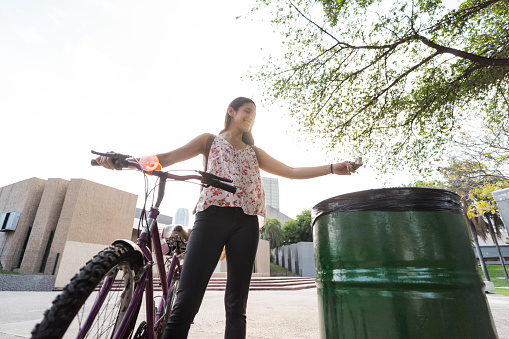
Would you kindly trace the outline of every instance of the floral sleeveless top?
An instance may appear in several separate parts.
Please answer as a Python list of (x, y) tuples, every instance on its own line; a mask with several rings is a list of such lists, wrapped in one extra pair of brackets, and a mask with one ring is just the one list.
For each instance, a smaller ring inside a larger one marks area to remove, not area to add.
[(265, 195), (261, 179), (258, 161), (254, 149), (249, 145), (244, 149), (237, 150), (226, 140), (220, 136), (216, 136), (211, 145), (207, 166), (207, 171), (215, 175), (233, 180), (234, 182), (230, 184), (238, 188), (235, 194), (213, 187), (204, 188), (201, 193), (199, 199), (196, 209), (197, 212), (205, 210), (210, 205), (225, 207), (241, 207), (246, 215), (258, 215), (265, 217), (266, 212), (265, 203)]

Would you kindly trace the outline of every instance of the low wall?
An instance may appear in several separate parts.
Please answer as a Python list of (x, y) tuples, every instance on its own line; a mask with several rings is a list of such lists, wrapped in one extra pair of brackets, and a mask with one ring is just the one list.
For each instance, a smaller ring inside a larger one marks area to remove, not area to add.
[(0, 291), (52, 291), (54, 285), (55, 279), (55, 275), (30, 275), (4, 274), (0, 274)]
[[(494, 264), (499, 265), (501, 264), (498, 256), (498, 252), (495, 245), (492, 246), (480, 246), (481, 251), (486, 264)], [(504, 264), (509, 264), (509, 245), (499, 245), (501, 253), (504, 258)], [(478, 259), (478, 254), (476, 249), (474, 247), (474, 251), (477, 259)]]
[(276, 264), (286, 269), (303, 277), (315, 278), (315, 267), (313, 243), (311, 242), (299, 242), (299, 243), (288, 245), (278, 248), (272, 250), (272, 256)]

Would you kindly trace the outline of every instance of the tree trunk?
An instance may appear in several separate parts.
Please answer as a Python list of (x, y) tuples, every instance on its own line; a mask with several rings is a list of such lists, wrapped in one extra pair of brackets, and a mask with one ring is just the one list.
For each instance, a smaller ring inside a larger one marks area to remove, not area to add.
[(484, 281), (491, 281), (486, 266), (481, 250), (479, 244), (477, 234), (475, 228), (475, 227), (470, 219), (465, 215), (465, 218), (467, 222), (468, 227), (472, 236), (477, 253), (484, 277)]
[(491, 221), (489, 217), (487, 217), (489, 232), (494, 243), (496, 247), (498, 254), (503, 270), (506, 281), (509, 281), (509, 278), (506, 269), (504, 261), (504, 257), (503, 257), (498, 243), (497, 238), (495, 234), (495, 230)]

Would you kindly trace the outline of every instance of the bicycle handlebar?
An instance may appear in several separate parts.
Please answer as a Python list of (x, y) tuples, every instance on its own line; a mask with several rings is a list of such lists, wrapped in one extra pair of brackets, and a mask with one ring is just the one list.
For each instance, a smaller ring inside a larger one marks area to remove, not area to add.
[[(98, 152), (91, 150), (92, 153), (97, 155), (104, 156), (112, 158), (114, 166), (116, 170), (121, 170), (130, 166), (126, 160), (126, 159), (133, 157), (126, 155), (125, 155), (118, 153), (104, 153)], [(91, 159), (91, 165), (94, 166), (100, 166), (94, 158), (92, 161)]]
[(201, 175), (210, 179), (215, 180), (227, 182), (232, 183), (233, 181), (233, 180), (220, 177), (210, 173), (202, 171), (196, 171)]
[[(169, 179), (181, 181), (192, 180), (199, 180), (204, 187), (212, 186), (232, 193), (236, 193), (236, 187), (229, 185), (223, 182), (232, 182), (232, 180), (220, 177), (204, 171), (196, 171), (201, 175), (188, 175), (184, 176), (172, 174), (165, 171), (155, 170), (149, 173), (164, 180)], [(138, 162), (126, 160), (133, 157), (117, 153), (104, 153), (92, 151), (93, 154), (104, 156), (112, 158), (114, 166), (116, 170), (121, 170), (129, 167), (133, 167), (141, 171), (144, 171)], [(91, 166), (100, 166), (94, 158), (91, 162)]]
[(211, 180), (210, 182), (210, 186), (212, 186), (229, 192), (234, 193), (236, 192), (236, 187), (226, 184), (220, 181), (215, 180)]

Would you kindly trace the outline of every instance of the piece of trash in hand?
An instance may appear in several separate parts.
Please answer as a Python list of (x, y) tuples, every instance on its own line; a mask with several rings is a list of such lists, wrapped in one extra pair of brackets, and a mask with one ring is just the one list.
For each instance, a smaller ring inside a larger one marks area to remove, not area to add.
[(354, 162), (348, 162), (347, 167), (347, 168), (350, 173), (354, 173), (357, 169), (363, 165), (362, 157), (358, 157)]

